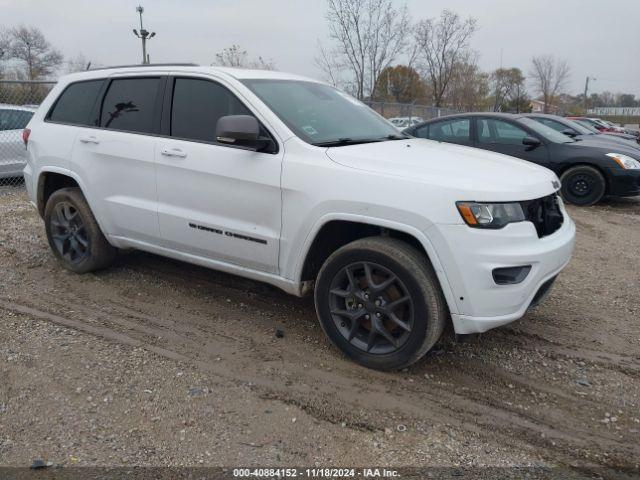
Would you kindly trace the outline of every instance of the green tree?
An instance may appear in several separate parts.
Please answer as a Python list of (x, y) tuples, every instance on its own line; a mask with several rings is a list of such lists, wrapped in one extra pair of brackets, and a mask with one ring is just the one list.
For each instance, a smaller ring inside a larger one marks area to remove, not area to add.
[(401, 103), (409, 103), (422, 104), (428, 102), (426, 84), (415, 69), (409, 66), (403, 65), (398, 65), (393, 67), (388, 67), (383, 70), (376, 81), (376, 89), (372, 95), (372, 99), (378, 101), (385, 101)]
[(529, 101), (525, 89), (525, 78), (520, 69), (516, 68), (501, 68), (494, 71), (491, 75), (491, 83), (493, 99), (493, 111), (514, 111), (519, 112), (523, 111), (524, 103)]

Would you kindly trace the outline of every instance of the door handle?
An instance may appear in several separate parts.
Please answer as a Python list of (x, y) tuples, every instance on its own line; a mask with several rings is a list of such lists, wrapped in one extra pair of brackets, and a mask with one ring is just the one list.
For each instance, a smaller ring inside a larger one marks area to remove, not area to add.
[(161, 150), (161, 154), (168, 157), (174, 157), (183, 158), (187, 157), (187, 154), (183, 151), (177, 148), (169, 149), (165, 149), (167, 148)]
[(96, 136), (87, 136), (85, 137), (80, 137), (80, 141), (83, 143), (88, 144), (98, 144), (100, 143)]

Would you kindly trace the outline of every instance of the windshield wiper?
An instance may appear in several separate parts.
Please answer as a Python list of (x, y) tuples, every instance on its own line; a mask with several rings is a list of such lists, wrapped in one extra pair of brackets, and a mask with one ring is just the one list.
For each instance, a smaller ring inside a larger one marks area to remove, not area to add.
[(322, 142), (313, 143), (314, 146), (325, 147), (334, 147), (360, 144), (380, 142), (386, 139), (373, 138), (363, 139), (354, 139), (346, 137), (335, 140)]
[(313, 143), (314, 146), (327, 147), (334, 147), (379, 142), (383, 142), (389, 140), (401, 140), (411, 138), (403, 134), (391, 134), (384, 137), (378, 138), (352, 139), (354, 138), (344, 137), (336, 140), (321, 142)]
[(391, 134), (386, 136), (385, 139), (392, 140), (401, 140), (413, 138), (408, 135), (401, 133), (403, 134)]

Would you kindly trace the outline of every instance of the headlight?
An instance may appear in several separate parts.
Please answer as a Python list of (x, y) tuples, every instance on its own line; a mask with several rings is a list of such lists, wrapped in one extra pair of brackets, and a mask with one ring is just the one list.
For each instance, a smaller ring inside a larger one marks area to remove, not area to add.
[(607, 156), (613, 159), (621, 168), (626, 169), (640, 169), (640, 162), (633, 158), (627, 155), (616, 153), (608, 153)]
[(477, 228), (500, 229), (510, 223), (525, 221), (525, 216), (522, 207), (519, 203), (488, 203), (466, 202), (457, 202), (456, 205), (462, 217), (469, 226)]

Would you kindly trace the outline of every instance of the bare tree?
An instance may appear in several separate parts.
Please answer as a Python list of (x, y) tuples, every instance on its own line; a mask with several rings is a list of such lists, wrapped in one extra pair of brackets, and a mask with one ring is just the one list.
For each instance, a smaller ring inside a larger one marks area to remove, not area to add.
[(0, 61), (1, 61), (8, 57), (10, 48), (10, 37), (9, 32), (5, 29), (0, 27)]
[(323, 72), (326, 81), (335, 87), (341, 86), (342, 82), (341, 72), (343, 71), (343, 67), (335, 57), (324, 47), (320, 41), (318, 41), (317, 50), (318, 48), (318, 53), (314, 59), (314, 64)]
[(460, 56), (453, 67), (449, 85), (445, 92), (444, 98), (446, 105), (458, 110), (467, 111), (483, 111), (487, 109), (488, 105), (488, 95), (490, 90), (489, 79), (489, 75), (481, 71), (477, 63), (479, 55), (475, 52), (465, 52), (465, 54)]
[(565, 88), (569, 78), (570, 70), (568, 63), (563, 60), (557, 60), (551, 55), (546, 55), (542, 56), (537, 56), (532, 58), (532, 68), (529, 74), (533, 81), (535, 90), (541, 97), (544, 103), (544, 112), (548, 113), (553, 102), (557, 95)]
[(464, 20), (457, 14), (448, 10), (443, 10), (439, 18), (422, 20), (415, 28), (415, 39), (417, 50), (418, 63), (424, 75), (429, 82), (433, 93), (433, 99), (435, 106), (441, 106), (458, 61), (468, 50), (470, 37), (477, 31), (477, 21), (471, 17)]
[(71, 73), (84, 71), (88, 70), (91, 66), (92, 62), (87, 59), (84, 54), (80, 53), (74, 58), (70, 58), (65, 61), (65, 69), (66, 73)]
[(10, 38), (9, 33), (5, 28), (0, 27), (0, 79), (4, 78), (4, 69), (3, 60), (7, 59), (9, 54), (10, 44)]
[(10, 29), (10, 38), (9, 57), (23, 62), (26, 76), (28, 80), (32, 80), (45, 77), (51, 75), (62, 62), (63, 58), (62, 54), (47, 41), (43, 34), (38, 28), (25, 26), (24, 25)]
[(239, 68), (252, 68), (266, 70), (276, 70), (276, 66), (273, 60), (266, 60), (260, 56), (256, 59), (250, 59), (248, 52), (238, 45), (234, 44), (215, 54), (215, 58), (214, 65)]
[(328, 10), (326, 16), (329, 26), (330, 38), (334, 45), (328, 52), (320, 46), (320, 54), (315, 63), (324, 71), (327, 76), (335, 80), (337, 67), (343, 66), (350, 74), (353, 93), (359, 99), (370, 97), (375, 88), (381, 72), (394, 61), (405, 47), (410, 25), (408, 13), (406, 6), (396, 9), (391, 0), (328, 0)]

